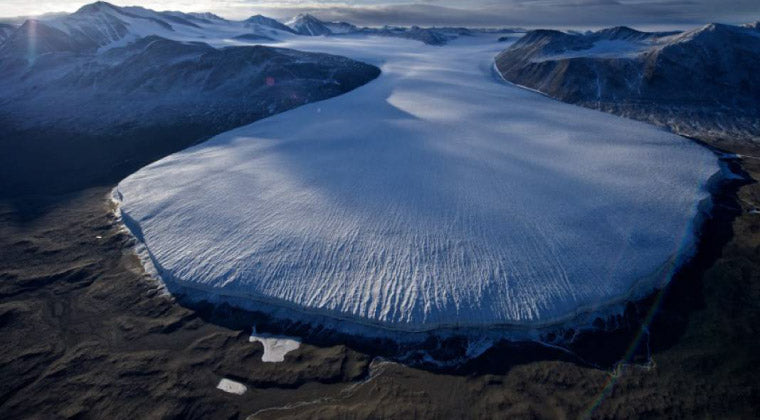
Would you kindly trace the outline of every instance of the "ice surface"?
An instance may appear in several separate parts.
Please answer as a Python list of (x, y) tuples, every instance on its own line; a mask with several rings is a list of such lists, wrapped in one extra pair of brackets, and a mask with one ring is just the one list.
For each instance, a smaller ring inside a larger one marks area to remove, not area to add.
[(267, 334), (258, 334), (254, 328), (248, 342), (260, 342), (263, 346), (264, 351), (261, 360), (264, 362), (283, 362), (286, 354), (300, 347), (300, 341), (291, 337), (278, 336)]
[(685, 139), (648, 125), (555, 101), (500, 81), (492, 74), (493, 56), (505, 46), (490, 35), (461, 38), (442, 48), (407, 40), (375, 37), (295, 38), (279, 46), (344, 55), (382, 66), (380, 78), (348, 94), (288, 111), (226, 133), (146, 167), (119, 183), (116, 192), (126, 224), (144, 244), (166, 285), (196, 290), (199, 295), (270, 304), (386, 328), (411, 331), (457, 326), (486, 327), (498, 325), (520, 328), (551, 325), (651, 290), (669, 280), (673, 267), (694, 243), (693, 229), (699, 203), (709, 197), (703, 186), (719, 167), (711, 152)]

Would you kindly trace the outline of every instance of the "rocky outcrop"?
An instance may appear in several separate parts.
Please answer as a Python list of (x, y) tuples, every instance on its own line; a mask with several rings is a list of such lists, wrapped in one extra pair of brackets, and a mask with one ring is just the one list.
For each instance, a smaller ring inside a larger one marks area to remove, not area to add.
[(697, 29), (681, 33), (647, 33), (621, 27), (583, 34), (575, 34), (545, 30), (531, 31), (496, 57), (496, 67), (505, 80), (534, 89), (560, 100), (666, 126), (678, 133), (717, 141), (728, 138), (760, 142), (760, 37), (754, 29), (720, 24), (710, 24)]

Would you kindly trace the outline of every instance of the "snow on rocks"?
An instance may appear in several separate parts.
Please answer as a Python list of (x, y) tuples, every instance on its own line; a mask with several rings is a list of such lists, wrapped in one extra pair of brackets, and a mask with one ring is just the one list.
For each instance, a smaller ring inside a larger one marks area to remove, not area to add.
[(600, 310), (663, 285), (683, 258), (691, 252), (700, 205), (709, 198), (704, 185), (718, 170), (717, 159), (707, 150), (683, 138), (645, 124), (561, 103), (505, 83), (493, 75), (493, 57), (503, 46), (492, 36), (471, 36), (437, 48), (402, 39), (355, 36), (337, 38), (305, 37), (279, 44), (291, 48), (344, 55), (381, 66), (383, 74), (373, 82), (341, 96), (288, 111), (217, 136), (204, 143), (151, 164), (119, 183), (116, 193), (127, 225), (141, 241), (169, 290), (176, 286), (201, 298), (211, 296), (254, 308), (261, 303), (340, 320), (347, 325), (368, 325), (396, 331), (417, 331), (451, 327), (527, 329), (560, 323), (587, 312)]
[(218, 384), (216, 388), (222, 391), (238, 395), (243, 395), (247, 390), (247, 386), (239, 382), (226, 378), (222, 378)]

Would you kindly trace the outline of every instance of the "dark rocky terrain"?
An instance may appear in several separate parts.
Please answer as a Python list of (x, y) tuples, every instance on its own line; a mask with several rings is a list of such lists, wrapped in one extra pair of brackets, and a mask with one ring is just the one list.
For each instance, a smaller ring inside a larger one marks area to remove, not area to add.
[[(288, 356), (295, 362), (294, 368), (281, 369), (279, 365), (261, 363), (261, 345), (249, 343), (245, 332), (228, 329), (203, 320), (199, 314), (178, 305), (160, 293), (155, 284), (144, 277), (139, 261), (128, 251), (131, 238), (120, 229), (115, 218), (109, 214), (105, 197), (109, 189), (100, 187), (65, 195), (29, 197), (3, 201), (0, 205), (0, 335), (4, 344), (0, 348), (0, 418), (235, 418), (275, 404), (287, 404), (295, 393), (304, 398), (318, 398), (324, 391), (337, 392), (343, 384), (367, 377), (370, 359), (342, 346), (304, 347)], [(231, 395), (214, 389), (221, 376), (237, 378), (244, 376), (257, 395), (240, 406)]]
[(680, 134), (715, 141), (734, 139), (756, 142), (760, 140), (760, 34), (750, 26), (742, 27), (718, 24), (710, 24), (697, 29), (681, 33), (646, 33), (623, 27), (613, 28), (586, 34), (576, 34), (545, 30), (531, 31), (496, 57), (496, 65), (505, 80), (537, 90), (559, 100), (665, 126)]
[[(0, 371), (0, 418), (225, 418), (379, 418), (444, 418), (533, 418), (694, 417), (753, 418), (760, 408), (760, 388), (756, 380), (760, 351), (760, 217), (752, 211), (760, 207), (760, 188), (755, 183), (738, 191), (742, 214), (731, 222), (734, 237), (719, 250), (723, 255), (706, 270), (686, 275), (678, 285), (641, 307), (652, 312), (651, 338), (628, 342), (638, 355), (631, 364), (603, 368), (591, 366), (571, 354), (535, 346), (498, 346), (460, 370), (432, 369), (377, 359), (380, 348), (359, 350), (343, 344), (307, 340), (299, 349), (287, 354), (283, 363), (261, 363), (261, 344), (247, 342), (252, 318), (224, 307), (187, 309), (164, 295), (146, 276), (130, 248), (132, 241), (111, 213), (108, 187), (88, 188), (66, 195), (41, 195), (0, 199)], [(214, 388), (222, 376), (246, 383), (248, 391), (239, 397)], [(745, 161), (745, 168), (756, 174), (760, 172), (758, 161)]]

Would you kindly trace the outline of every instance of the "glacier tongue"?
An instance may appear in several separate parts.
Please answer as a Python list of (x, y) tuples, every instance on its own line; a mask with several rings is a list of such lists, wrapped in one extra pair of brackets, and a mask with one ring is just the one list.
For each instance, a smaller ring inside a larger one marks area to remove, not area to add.
[(231, 131), (141, 169), (117, 185), (121, 208), (128, 226), (144, 243), (164, 282), (209, 295), (248, 299), (400, 330), (422, 330), (453, 326), (535, 326), (555, 323), (650, 290), (669, 280), (673, 266), (690, 250), (699, 203), (709, 197), (703, 186), (719, 167), (713, 154), (688, 140), (642, 123), (560, 103), (497, 80), (492, 73), (493, 56), (504, 46), (487, 36), (464, 37), (445, 47), (433, 47), (406, 40), (358, 36), (341, 38), (304, 38), (281, 44), (286, 47), (339, 54), (381, 65), (384, 73), (375, 81), (342, 96), (295, 109)]

